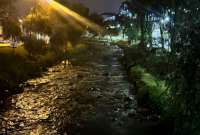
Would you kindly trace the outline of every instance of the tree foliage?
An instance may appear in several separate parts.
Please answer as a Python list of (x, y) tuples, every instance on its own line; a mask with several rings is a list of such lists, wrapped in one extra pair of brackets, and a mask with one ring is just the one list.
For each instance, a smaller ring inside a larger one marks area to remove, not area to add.
[(175, 33), (176, 31), (175, 50), (173, 55), (175, 60), (175, 64), (177, 65), (177, 69), (172, 79), (173, 81), (173, 96), (177, 102), (176, 101), (176, 106), (179, 111), (178, 117), (176, 121), (176, 135), (198, 135), (200, 132), (200, 94), (200, 88), (199, 86), (200, 82), (199, 78), (200, 74), (200, 54), (199, 56), (200, 48), (200, 38), (199, 40), (200, 34), (200, 13), (199, 9), (200, 5), (200, 1), (196, 0), (185, 0), (181, 1), (176, 1), (176, 7), (175, 5), (176, 12)]
[(97, 13), (92, 13), (89, 15), (89, 19), (95, 23), (101, 26), (105, 25), (104, 24), (103, 19), (103, 17)]
[(141, 34), (141, 40), (146, 47), (146, 42), (151, 42), (149, 37), (152, 32), (151, 20), (147, 19), (153, 14), (161, 18), (160, 22), (162, 21), (164, 14), (168, 14), (170, 18), (169, 23), (160, 25), (163, 27), (166, 27), (171, 39), (170, 46), (170, 50), (167, 55), (164, 56), (168, 58), (169, 63), (173, 63), (174, 69), (173, 71), (166, 75), (169, 79), (170, 89), (169, 96), (171, 96), (171, 101), (169, 101), (170, 108), (173, 113), (173, 117), (175, 122), (175, 135), (199, 135), (200, 131), (200, 79), (199, 81), (200, 73), (200, 54), (199, 56), (200, 48), (200, 0), (165, 0), (161, 1), (157, 0), (131, 0), (126, 2), (130, 10), (137, 15), (135, 22), (139, 23)]
[(8, 10), (9, 1), (5, 0), (1, 0), (0, 3), (0, 19), (3, 19), (3, 16), (4, 18)]
[(83, 4), (74, 2), (71, 7), (72, 11), (73, 9), (74, 11), (82, 16), (87, 17), (89, 17), (89, 8), (88, 8), (85, 6)]
[(5, 38), (9, 38), (18, 39), (21, 37), (21, 30), (19, 24), (19, 23), (14, 20), (10, 18), (7, 18), (7, 19), (3, 21), (3, 32), (5, 36)]
[(24, 37), (23, 42), (24, 40), (24, 45), (25, 49), (29, 52), (29, 56), (33, 57), (37, 57), (36, 56), (44, 54), (46, 50), (46, 43), (42, 40), (36, 39), (38, 38), (31, 36), (33, 37)]
[(48, 10), (50, 9), (47, 9), (41, 8), (39, 5), (35, 7), (34, 8), (23, 20), (23, 27), (25, 30), (26, 31), (37, 33), (45, 35), (50, 35), (51, 33), (53, 21), (51, 21), (52, 19), (50, 15), (52, 13)]
[(68, 33), (65, 31), (63, 30), (67, 28), (63, 26), (57, 26), (59, 27), (55, 28), (51, 36), (50, 42), (52, 47), (55, 51), (62, 51), (66, 48), (63, 48), (66, 46), (68, 38)]
[(50, 35), (51, 31), (51, 26), (50, 19), (46, 16), (39, 14), (37, 15), (30, 15), (24, 20), (23, 27), (28, 31), (30, 31), (43, 34)]

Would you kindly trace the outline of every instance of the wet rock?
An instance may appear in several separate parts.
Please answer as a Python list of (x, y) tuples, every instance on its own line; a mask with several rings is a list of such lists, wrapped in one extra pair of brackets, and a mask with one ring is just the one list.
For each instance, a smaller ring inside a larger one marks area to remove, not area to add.
[(99, 88), (95, 89), (98, 91), (101, 91), (101, 89)]
[(128, 116), (130, 117), (134, 117), (137, 113), (135, 109), (131, 109), (130, 111), (129, 109)]
[(109, 73), (107, 72), (102, 74), (104, 76), (109, 76)]
[(114, 117), (113, 119), (112, 117), (112, 121), (118, 121), (118, 118)]
[(8, 90), (4, 90), (4, 92), (8, 93), (10, 91)]
[(25, 125), (22, 121), (19, 126), (22, 127), (26, 126)]
[(69, 85), (74, 85), (74, 83), (73, 82), (69, 82)]
[(78, 77), (76, 78), (83, 78), (84, 76), (80, 74), (76, 76)]
[(4, 103), (4, 101), (2, 100), (0, 100), (0, 105)]
[(16, 124), (14, 122), (10, 121), (7, 123), (9, 126), (14, 126)]
[(92, 87), (87, 90), (89, 91), (95, 91), (97, 89), (93, 87)]
[(76, 89), (72, 88), (69, 88), (69, 91), (74, 91)]

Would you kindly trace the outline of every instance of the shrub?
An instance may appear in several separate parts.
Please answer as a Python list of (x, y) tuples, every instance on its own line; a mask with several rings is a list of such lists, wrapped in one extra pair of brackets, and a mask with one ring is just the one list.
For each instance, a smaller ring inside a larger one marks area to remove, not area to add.
[(46, 52), (46, 46), (47, 46), (45, 42), (45, 41), (37, 39), (34, 37), (25, 37), (24, 39), (23, 37), (24, 45), (25, 49), (28, 51), (29, 55), (33, 57), (34, 56), (36, 56), (42, 54)]
[(50, 43), (52, 48), (55, 52), (63, 52), (65, 50), (65, 46), (67, 43), (68, 37), (68, 33), (64, 30), (67, 29), (63, 26), (62, 26), (55, 28), (52, 34), (50, 39)]
[(2, 24), (3, 28), (3, 32), (5, 36), (6, 39), (13, 38), (15, 39), (19, 39), (21, 36), (21, 31), (20, 26), (17, 22), (16, 20), (13, 20), (9, 18), (5, 20), (4, 20)]
[(135, 85), (137, 89), (137, 93), (138, 101), (140, 105), (147, 105), (160, 112), (165, 115), (164, 113), (169, 111), (168, 108), (169, 110), (168, 102), (169, 98), (167, 86), (165, 81), (157, 79), (152, 75), (149, 73), (147, 73), (145, 69), (140, 67), (141, 66), (133, 66), (135, 67), (131, 67), (129, 73), (129, 78)]

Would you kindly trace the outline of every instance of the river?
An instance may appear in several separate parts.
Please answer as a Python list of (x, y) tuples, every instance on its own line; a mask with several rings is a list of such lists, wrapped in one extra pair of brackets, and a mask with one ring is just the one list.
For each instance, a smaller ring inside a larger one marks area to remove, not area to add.
[[(10, 106), (0, 117), (1, 126), (0, 129), (0, 134), (17, 135), (56, 135), (60, 134), (67, 135), (124, 135), (132, 134), (126, 129), (130, 128), (131, 123), (141, 121), (141, 114), (138, 113), (138, 108), (136, 99), (134, 93), (134, 88), (128, 81), (126, 72), (120, 61), (123, 55), (123, 51), (117, 46), (93, 45), (88, 51), (81, 54), (78, 58), (73, 58), (69, 61), (63, 62), (48, 69), (41, 77), (33, 79), (27, 81), (22, 93), (10, 97)], [(134, 133), (142, 133), (140, 135), (144, 132), (148, 132), (139, 127), (134, 126), (138, 131), (135, 130)]]

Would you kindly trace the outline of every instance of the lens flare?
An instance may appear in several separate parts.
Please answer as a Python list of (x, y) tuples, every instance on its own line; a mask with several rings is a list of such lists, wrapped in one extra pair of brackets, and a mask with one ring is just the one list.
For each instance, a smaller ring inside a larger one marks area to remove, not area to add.
[(51, 7), (55, 10), (59, 12), (61, 15), (65, 15), (66, 17), (69, 16), (77, 21), (83, 25), (86, 25), (84, 26), (88, 27), (93, 30), (99, 33), (103, 32), (103, 29), (98, 25), (84, 17), (75, 12), (68, 8), (53, 0), (47, 0), (47, 2), (50, 6)]

